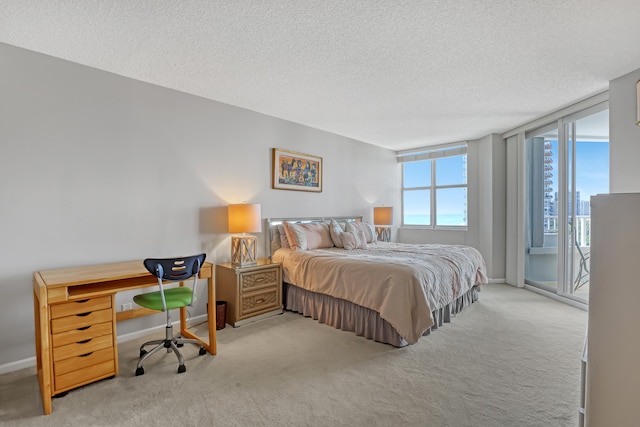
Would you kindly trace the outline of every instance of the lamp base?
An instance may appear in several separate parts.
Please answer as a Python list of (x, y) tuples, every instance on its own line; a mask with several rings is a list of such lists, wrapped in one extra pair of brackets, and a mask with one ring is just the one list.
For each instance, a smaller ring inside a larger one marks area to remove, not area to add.
[(391, 240), (391, 227), (376, 227), (376, 233), (378, 242), (379, 241), (386, 242), (390, 242)]
[(232, 236), (232, 265), (235, 266), (240, 267), (256, 265), (257, 261), (256, 250), (256, 246), (257, 238), (254, 236)]

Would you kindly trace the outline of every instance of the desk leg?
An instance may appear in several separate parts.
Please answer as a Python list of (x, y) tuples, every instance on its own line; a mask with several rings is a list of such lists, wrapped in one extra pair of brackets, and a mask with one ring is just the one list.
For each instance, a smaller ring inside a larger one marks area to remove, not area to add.
[(45, 415), (51, 414), (52, 410), (52, 396), (51, 392), (52, 388), (49, 331), (48, 313), (46, 288), (37, 272), (34, 276), (34, 313), (35, 329), (36, 361), (37, 375), (39, 383), (43, 405), (43, 410)]
[(213, 355), (217, 354), (216, 337), (216, 310), (215, 283), (213, 274), (207, 278), (208, 284), (208, 307), (207, 311), (208, 329), (208, 343), (206, 343), (199, 337), (187, 329), (186, 314), (186, 308), (180, 308), (180, 329), (181, 335), (187, 338), (194, 339), (201, 341), (206, 350)]
[(215, 292), (215, 286), (214, 275), (212, 271), (211, 277), (208, 278), (208, 308), (207, 312), (208, 318), (209, 344), (208, 352), (213, 355), (217, 355), (216, 334), (217, 326), (216, 322), (217, 318), (216, 297)]

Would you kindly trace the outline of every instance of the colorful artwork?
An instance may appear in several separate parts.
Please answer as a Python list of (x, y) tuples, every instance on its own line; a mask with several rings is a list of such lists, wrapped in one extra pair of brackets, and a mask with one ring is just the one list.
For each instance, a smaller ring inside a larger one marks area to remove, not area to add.
[(275, 148), (273, 150), (272, 176), (273, 182), (272, 188), (277, 189), (305, 191), (322, 192), (322, 158), (301, 153), (292, 152)]

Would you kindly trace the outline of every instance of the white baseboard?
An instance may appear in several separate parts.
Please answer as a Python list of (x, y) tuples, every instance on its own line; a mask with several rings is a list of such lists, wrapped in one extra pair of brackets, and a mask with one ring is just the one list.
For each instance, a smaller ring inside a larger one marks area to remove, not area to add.
[[(36, 366), (36, 358), (34, 356), (28, 358), (0, 365), (0, 375), (19, 370)], [(122, 343), (144, 337), (165, 329), (166, 324), (161, 325), (118, 336), (117, 341), (118, 343)], [(207, 321), (207, 314), (193, 317), (188, 321), (193, 322), (203, 322)], [(179, 320), (175, 322), (173, 322), (174, 326), (179, 324)]]
[(505, 284), (506, 282), (506, 278), (498, 278), (496, 279), (490, 278), (488, 279), (489, 283), (496, 283)]
[(35, 356), (13, 362), (5, 363), (7, 364), (0, 365), (0, 375), (19, 370), (32, 367), (36, 365), (36, 360)]

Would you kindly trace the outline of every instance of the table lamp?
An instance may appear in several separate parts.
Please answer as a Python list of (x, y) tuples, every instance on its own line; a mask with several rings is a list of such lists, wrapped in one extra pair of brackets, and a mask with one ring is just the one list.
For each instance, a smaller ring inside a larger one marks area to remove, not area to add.
[(382, 207), (374, 207), (374, 224), (376, 228), (377, 237), (379, 241), (390, 242), (391, 238), (391, 226), (393, 222), (393, 207)]
[(228, 229), (229, 233), (243, 233), (242, 235), (236, 236), (232, 236), (232, 265), (240, 267), (257, 264), (256, 249), (257, 236), (248, 235), (244, 233), (257, 233), (261, 232), (261, 204), (234, 204), (228, 206)]

